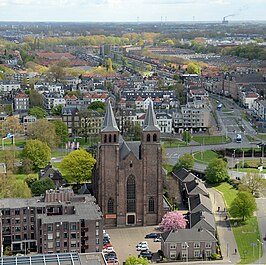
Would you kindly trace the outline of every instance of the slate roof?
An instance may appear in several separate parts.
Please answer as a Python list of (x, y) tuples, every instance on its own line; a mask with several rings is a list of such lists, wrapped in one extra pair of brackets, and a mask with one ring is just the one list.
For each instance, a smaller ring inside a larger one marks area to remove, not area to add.
[(192, 213), (194, 213), (200, 211), (206, 211), (211, 213), (212, 211), (212, 204), (210, 198), (207, 197), (201, 194), (198, 194), (194, 196), (189, 198), (188, 199), (189, 212)]
[(162, 233), (162, 238), (164, 242), (173, 242), (177, 243), (188, 242), (199, 242), (197, 241), (204, 242), (217, 242), (217, 240), (212, 233), (203, 228), (204, 229), (198, 229), (195, 228), (191, 229), (182, 229), (174, 230)]
[(187, 170), (183, 168), (180, 169), (176, 171), (172, 172), (173, 175), (181, 181), (184, 182), (190, 182), (194, 180), (195, 179), (199, 180), (198, 179), (194, 174)]
[(194, 195), (201, 194), (207, 196), (209, 195), (208, 191), (204, 184), (198, 179), (196, 180), (195, 180), (185, 183), (185, 187), (188, 195)]
[(145, 119), (143, 125), (143, 131), (160, 131), (159, 127), (158, 127), (155, 114), (153, 108), (152, 101), (149, 105), (148, 110), (145, 116)]
[(134, 154), (137, 159), (139, 159), (139, 148), (141, 143), (139, 141), (129, 142), (125, 142), (121, 135), (120, 140), (120, 161), (126, 159), (126, 158), (130, 153), (131, 151)]
[(107, 106), (107, 107), (101, 131), (104, 132), (117, 132), (119, 131), (113, 112), (112, 107), (110, 101), (108, 101)]
[(190, 228), (203, 228), (209, 231), (216, 231), (216, 228), (215, 219), (212, 213), (206, 212), (204, 211), (200, 212), (202, 211), (190, 214)]

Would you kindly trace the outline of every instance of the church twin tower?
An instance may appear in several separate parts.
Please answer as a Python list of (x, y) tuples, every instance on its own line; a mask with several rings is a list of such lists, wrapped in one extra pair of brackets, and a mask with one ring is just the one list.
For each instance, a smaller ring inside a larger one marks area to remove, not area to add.
[(105, 227), (138, 226), (155, 225), (160, 222), (163, 214), (163, 183), (162, 160), (162, 152), (160, 142), (160, 130), (156, 123), (156, 119), (152, 105), (150, 104), (144, 121), (141, 141), (125, 142), (121, 135), (116, 123), (110, 102), (108, 102), (107, 108), (101, 132), (101, 141), (97, 155), (97, 162), (94, 173), (94, 184), (95, 196), (103, 214)]

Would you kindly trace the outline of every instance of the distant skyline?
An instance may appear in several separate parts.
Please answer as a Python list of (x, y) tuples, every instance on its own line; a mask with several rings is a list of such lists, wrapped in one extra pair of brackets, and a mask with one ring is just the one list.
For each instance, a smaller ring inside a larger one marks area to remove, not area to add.
[(265, 13), (265, 0), (171, 0), (81, 0), (0, 0), (0, 21), (45, 21), (102, 22), (137, 22), (160, 21), (221, 21), (224, 16), (232, 15), (226, 19), (230, 21), (266, 20)]

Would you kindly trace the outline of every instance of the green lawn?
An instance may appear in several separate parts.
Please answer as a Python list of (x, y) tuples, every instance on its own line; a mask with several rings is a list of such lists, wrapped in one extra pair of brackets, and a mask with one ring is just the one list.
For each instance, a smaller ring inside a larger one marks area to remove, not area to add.
[[(15, 138), (15, 146), (19, 147), (25, 145), (26, 141), (25, 139), (20, 139), (16, 140)], [(4, 142), (4, 146), (11, 146), (12, 144), (12, 140), (10, 139), (5, 139)], [(1, 144), (2, 146), (2, 141)]]
[(198, 162), (208, 164), (209, 162), (215, 158), (218, 158), (218, 154), (215, 152), (211, 150), (206, 150), (206, 151), (194, 153), (193, 155), (197, 163)]
[(224, 198), (226, 203), (226, 206), (229, 207), (236, 196), (237, 192), (238, 191), (229, 184), (230, 183), (224, 182), (214, 187), (216, 188), (216, 189), (222, 193), (223, 193)]
[(251, 142), (258, 142), (258, 140), (251, 136), (246, 134), (247, 139)]
[(215, 144), (219, 144), (227, 142), (231, 142), (231, 140), (228, 136), (227, 138), (227, 140), (225, 136), (193, 136), (193, 138), (192, 139), (197, 142), (204, 145)]
[[(260, 251), (260, 256), (262, 256), (262, 248), (257, 239), (261, 239), (260, 238), (258, 223), (257, 218), (258, 217), (254, 216), (252, 218), (248, 219), (244, 225), (240, 225), (235, 227), (233, 227), (233, 232), (238, 246), (238, 250), (240, 254), (241, 258), (241, 264), (250, 264), (259, 259), (259, 253)], [(253, 243), (257, 245), (253, 247), (251, 244)]]
[(173, 139), (167, 138), (169, 139), (162, 139), (163, 144), (165, 148), (173, 148), (186, 146), (186, 143), (178, 139)]
[[(254, 216), (246, 221), (244, 224), (234, 225), (235, 221), (233, 219), (231, 222), (232, 227), (235, 238), (238, 248), (239, 253), (241, 258), (241, 264), (250, 264), (259, 259), (259, 246), (260, 248), (260, 252), (262, 257), (262, 249), (260, 243), (259, 245), (257, 239), (260, 239), (260, 236), (257, 218), (258, 217)], [(227, 208), (229, 208), (232, 202), (237, 194), (237, 190), (233, 188), (230, 184), (226, 183), (222, 183), (214, 187), (222, 193), (223, 193)], [(251, 245), (253, 243), (257, 245), (253, 247)]]
[(257, 137), (261, 139), (266, 141), (266, 134), (257, 134)]
[(66, 156), (68, 154), (66, 150), (62, 152), (60, 151), (52, 151), (51, 156), (51, 157), (55, 157)]

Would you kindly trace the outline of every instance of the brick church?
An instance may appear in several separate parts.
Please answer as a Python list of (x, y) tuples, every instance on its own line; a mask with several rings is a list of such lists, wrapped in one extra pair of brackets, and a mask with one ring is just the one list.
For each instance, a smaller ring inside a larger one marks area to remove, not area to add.
[(162, 152), (160, 142), (160, 130), (157, 124), (152, 104), (150, 104), (146, 114), (142, 130), (142, 137), (141, 141), (126, 142), (122, 137), (116, 122), (110, 102), (108, 102), (106, 113), (100, 135), (101, 141), (98, 148), (97, 159), (93, 177), (94, 193), (103, 214), (105, 226), (110, 227), (137, 226), (155, 225), (159, 223), (163, 215), (163, 181), (162, 158)]

